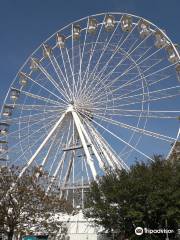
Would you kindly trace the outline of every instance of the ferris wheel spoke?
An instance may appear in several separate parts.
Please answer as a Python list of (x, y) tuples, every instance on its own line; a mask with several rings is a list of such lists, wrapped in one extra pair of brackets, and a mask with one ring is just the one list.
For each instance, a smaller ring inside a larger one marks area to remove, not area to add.
[[(128, 83), (124, 84), (117, 88), (113, 90), (112, 89), (110, 93), (113, 94), (111, 93), (116, 93), (118, 90), (123, 89), (121, 90), (125, 89), (125, 88), (135, 84), (135, 83), (139, 82), (143, 82), (143, 79), (146, 77), (144, 76), (134, 81), (132, 81)], [(160, 82), (170, 78), (171, 76), (172, 75), (167, 75), (165, 76), (164, 76), (155, 81), (150, 82), (152, 83), (147, 83), (146, 81), (146, 87), (150, 87), (151, 86), (159, 83)], [(120, 98), (124, 96), (126, 96), (130, 94), (131, 93), (142, 90), (143, 88), (144, 87), (139, 87), (141, 88), (138, 88), (132, 91), (130, 91), (127, 89), (128, 91), (129, 92), (125, 94), (120, 96)], [(101, 96), (102, 95), (99, 95), (99, 99)], [(94, 100), (96, 100), (95, 97)], [(110, 99), (109, 101), (111, 101)], [(112, 100), (113, 102), (113, 99)]]
[(138, 149), (134, 147), (130, 144), (124, 140), (120, 137), (116, 135), (116, 134), (112, 132), (108, 129), (103, 126), (93, 119), (91, 120), (97, 125), (103, 129), (115, 138), (118, 139), (118, 140), (126, 145), (127, 145), (134, 150), (143, 156), (151, 160), (151, 161), (155, 161), (154, 160), (144, 153)]
[[(177, 119), (179, 115), (180, 111), (166, 112), (164, 110), (164, 113), (158, 111), (147, 111), (143, 110), (135, 111), (129, 111), (125, 109), (107, 109), (106, 115), (109, 116), (117, 116), (128, 117), (139, 118), (139, 117), (143, 118), (147, 118), (168, 119)], [(104, 116), (104, 113), (100, 111), (98, 111), (99, 116)], [(169, 115), (171, 113), (173, 113), (173, 115)], [(168, 115), (165, 114), (166, 113), (168, 113)]]
[[(81, 52), (81, 47), (80, 47), (81, 45), (79, 44), (79, 59), (80, 63), (79, 68), (79, 77), (77, 85), (78, 89), (79, 87), (78, 95), (82, 86), (82, 70), (83, 60), (85, 47), (87, 38), (87, 34), (89, 22), (89, 17), (87, 23), (86, 27), (84, 39), (83, 44), (82, 55)], [(76, 93), (77, 95), (77, 92)]]
[(60, 114), (58, 113), (63, 113), (63, 111), (61, 111), (57, 113), (57, 112), (53, 114), (52, 113), (47, 111), (47, 112), (31, 114), (32, 115), (26, 115), (18, 117), (12, 118), (8, 121), (7, 122), (11, 124), (19, 124), (19, 122), (23, 123), (27, 123), (28, 122), (30, 118), (34, 118), (30, 120), (32, 121), (36, 121), (38, 122), (43, 119), (43, 116), (47, 114), (47, 115), (51, 115), (50, 116), (46, 116), (46, 119), (48, 119), (52, 117), (58, 116)]
[[(106, 79), (101, 78), (101, 75), (100, 77), (100, 81), (97, 81), (97, 82), (94, 86), (92, 90), (92, 92), (97, 88), (99, 89), (96, 92), (97, 95), (101, 96), (99, 97), (103, 96), (101, 94), (99, 95), (99, 93), (103, 88), (106, 89), (111, 88), (116, 82), (119, 78), (120, 77), (111, 80), (109, 84), (109, 80), (108, 78)], [(135, 65), (139, 72), (139, 75), (143, 75), (142, 74), (140, 70), (140, 68), (134, 60), (132, 60), (134, 65)], [(128, 51), (127, 53), (125, 53), (127, 59), (130, 55), (129, 56)], [(104, 82), (105, 83), (102, 88), (99, 85)], [(133, 47), (136, 42), (137, 41), (135, 41), (131, 47)], [(119, 63), (122, 61), (123, 63), (123, 59), (121, 59), (121, 61)], [(141, 76), (141, 79), (145, 77)], [(130, 47), (129, 51), (132, 49)], [(124, 63), (119, 64), (121, 65)], [(116, 91), (118, 90), (117, 88)], [(113, 72), (114, 74), (114, 71)]]
[[(159, 80), (154, 81), (151, 83), (150, 83), (145, 84), (149, 87), (162, 81), (166, 80), (170, 78), (170, 75), (167, 75), (167, 76), (157, 79)], [(123, 99), (121, 98), (129, 95), (132, 96), (129, 94), (140, 91), (141, 89), (142, 91), (142, 87), (138, 88), (132, 91), (130, 91), (127, 93), (120, 96), (121, 97), (117, 99)]]
[(129, 101), (126, 103), (122, 104), (118, 104), (114, 105), (115, 109), (117, 107), (122, 107), (127, 106), (140, 104), (144, 103), (148, 103), (156, 101), (163, 100), (171, 98), (178, 97), (179, 95), (179, 93), (175, 94), (173, 94), (160, 97), (152, 98), (151, 99), (149, 98), (144, 100), (136, 101), (129, 102)]
[(96, 77), (100, 74), (101, 74), (102, 71), (104, 71), (104, 69), (108, 66), (109, 62), (113, 59), (114, 55), (118, 52), (116, 51), (120, 51), (118, 50), (121, 49), (121, 48), (126, 41), (129, 37), (136, 27), (136, 24), (132, 29), (127, 35), (123, 41), (121, 42), (122, 39), (120, 39), (120, 41), (118, 43), (115, 51), (109, 59), (105, 65)]
[[(178, 91), (177, 94), (179, 94), (180, 92), (179, 90), (180, 86), (177, 85), (177, 86), (167, 88), (159, 89), (158, 89), (154, 91), (137, 94), (128, 96), (120, 97), (117, 99), (113, 99), (114, 103), (117, 100), (121, 100), (128, 99), (126, 100), (132, 99), (132, 101), (136, 100), (138, 96), (139, 97), (143, 97), (141, 96), (147, 97), (148, 95), (148, 99), (147, 100), (151, 100), (152, 97), (156, 97), (156, 93), (157, 94), (159, 95), (157, 96), (162, 95), (163, 98), (167, 97), (165, 96), (169, 97), (170, 96), (166, 93), (169, 93), (174, 90), (175, 91), (177, 90)], [(144, 99), (145, 100), (146, 102), (146, 99)]]
[[(142, 62), (143, 63), (144, 61), (149, 59), (151, 57), (149, 56), (144, 59), (143, 58), (151, 49), (152, 51), (152, 46), (148, 46), (146, 51), (144, 51), (137, 60), (133, 60), (135, 61), (129, 66), (128, 67), (122, 74), (121, 72), (120, 78), (125, 75), (129, 73), (129, 72), (135, 68), (136, 68), (137, 65), (141, 66), (141, 64), (140, 64), (141, 62), (139, 64), (139, 60), (143, 59)], [(162, 49), (157, 49), (159, 50), (155, 51), (155, 53), (156, 53)]]
[[(117, 68), (119, 66), (129, 57), (130, 57), (133, 52), (138, 49), (138, 48), (149, 36), (147, 37), (140, 42), (135, 48), (133, 48), (137, 41), (137, 40), (133, 42), (131, 46), (130, 46), (128, 51), (126, 52), (126, 56), (122, 58), (120, 62), (119, 61), (115, 67), (108, 73), (108, 75), (107, 73), (105, 78), (102, 78), (102, 76), (106, 70), (110, 62), (113, 58), (115, 54), (120, 50), (118, 49), (121, 49), (122, 44), (123, 46), (124, 40), (118, 48), (117, 46), (117, 48), (110, 58), (102, 69), (98, 74), (97, 76), (96, 74), (96, 78), (98, 78), (99, 74), (101, 76), (100, 79), (99, 83), (97, 83), (97, 85), (102, 82), (106, 80), (104, 79), (108, 79)], [(134, 31), (134, 30), (136, 26), (135, 24), (135, 26), (129, 34)], [(127, 37), (126, 36), (125, 41), (128, 37), (128, 34)]]
[[(66, 52), (67, 48), (65, 51), (63, 51), (61, 47), (59, 46), (60, 51), (62, 59), (64, 71), (65, 71), (65, 75), (66, 75), (65, 79), (67, 87), (69, 91), (69, 93), (72, 99), (73, 93), (71, 87), (71, 86), (68, 75), (68, 71), (66, 65), (68, 62), (70, 65), (70, 61), (69, 63), (70, 59), (68, 57), (70, 55), (67, 55), (67, 50)], [(65, 62), (64, 52), (65, 52), (67, 56), (68, 60), (66, 61)]]
[[(143, 41), (145, 41), (152, 35), (150, 35), (148, 36), (144, 39), (134, 48), (133, 48), (137, 41), (134, 41), (133, 43), (127, 52), (126, 51), (125, 57), (122, 58), (120, 62), (118, 62), (118, 64), (104, 77), (106, 78), (102, 78), (102, 82), (103, 81), (112, 75), (112, 74), (117, 68), (118, 67), (126, 60), (127, 60), (128, 57), (129, 59), (134, 52), (135, 51), (145, 42)], [(106, 69), (108, 65), (107, 63), (106, 67), (104, 67), (105, 69), (103, 69), (103, 71), (104, 73)], [(140, 57), (141, 58), (143, 55)], [(132, 70), (134, 67), (131, 69)], [(124, 76), (124, 73), (123, 74)]]
[(60, 87), (59, 85), (52, 77), (42, 65), (41, 63), (37, 63), (37, 65), (38, 69), (42, 72), (49, 82), (51, 82), (51, 83), (57, 90), (61, 95), (63, 98), (60, 99), (65, 103), (67, 103), (67, 98), (64, 92)]
[[(160, 60), (158, 61), (152, 65), (147, 69), (143, 72), (143, 75), (142, 74), (140, 71), (138, 74), (135, 78), (131, 78), (128, 82), (124, 84), (119, 86), (120, 87), (117, 87), (110, 92), (112, 93), (117, 92), (119, 90), (124, 88), (125, 87), (136, 84), (136, 83), (141, 82), (145, 79), (146, 79), (146, 75), (145, 77), (144, 73), (147, 71), (152, 68), (156, 65), (160, 63), (162, 61)], [(114, 83), (116, 83), (117, 80), (119, 80), (119, 76), (118, 79), (116, 77), (113, 81), (112, 79), (112, 82), (108, 85), (105, 87), (108, 88), (112, 87)], [(163, 80), (167, 78), (165, 77), (161, 78), (163, 79), (158, 79), (157, 83), (158, 82), (161, 80)], [(138, 77), (140, 76), (141, 77), (136, 80), (137, 76)], [(147, 86), (149, 86), (151, 85), (147, 83)], [(156, 82), (152, 83), (155, 84), (155, 83)], [(143, 87), (139, 88), (142, 89), (142, 88)], [(101, 96), (100, 94), (99, 97)]]
[(63, 79), (67, 86), (67, 80), (62, 71), (59, 65), (55, 56), (53, 55), (51, 56), (49, 56), (49, 58), (54, 69), (58, 77), (60, 83), (61, 83), (63, 90), (62, 90), (65, 95), (66, 96), (64, 96), (66, 100), (69, 100), (70, 98), (69, 93), (66, 91), (70, 89), (68, 88), (64, 85), (63, 81)]
[(53, 92), (49, 90), (49, 89), (45, 87), (41, 84), (35, 80), (27, 74), (24, 73), (25, 77), (30, 80), (30, 81), (34, 83), (41, 88), (48, 92), (53, 96), (60, 100), (61, 102), (62, 105), (63, 103), (62, 102), (64, 102), (64, 100), (59, 96)]
[[(57, 69), (59, 69), (59, 71), (63, 74), (64, 78), (65, 85), (63, 84), (64, 91), (65, 91), (68, 98), (70, 101), (70, 96), (72, 96), (72, 94), (70, 86), (68, 80), (66, 66), (64, 63), (65, 72), (66, 76), (65, 77), (62, 71), (56, 58), (55, 57), (54, 55), (53, 57), (55, 62), (57, 66)], [(64, 62), (63, 52), (62, 54), (62, 48), (61, 51), (61, 56)]]
[(179, 93), (175, 94), (173, 94), (160, 97), (146, 99), (142, 101), (129, 102), (124, 104), (115, 105), (115, 107), (129, 106), (131, 105), (142, 104), (142, 102), (144, 103), (148, 103), (161, 100), (165, 100), (171, 98), (178, 97), (179, 95)]
[[(74, 98), (76, 91), (77, 93), (77, 88), (75, 79), (74, 75), (75, 77), (75, 69), (74, 64), (75, 66), (74, 60), (75, 62), (74, 57), (74, 44), (73, 29), (73, 24), (72, 27), (72, 33), (71, 37), (72, 41), (71, 42), (72, 46), (71, 50), (72, 54), (71, 60), (72, 58), (72, 63), (70, 60), (69, 54), (67, 50), (68, 59), (70, 66), (72, 74), (73, 86), (72, 85), (73, 91), (73, 96)], [(80, 41), (78, 40), (75, 41), (79, 41), (79, 45), (80, 43)]]
[[(174, 64), (171, 64), (162, 68), (159, 70), (157, 70), (149, 74), (145, 75), (144, 76), (145, 79), (147, 79), (147, 78), (152, 76), (158, 73), (163, 72), (163, 71), (168, 69), (169, 68), (174, 66), (176, 64), (172, 63)], [(141, 78), (140, 78), (136, 80), (135, 80), (139, 75), (135, 77), (136, 78), (131, 79), (126, 83), (120, 86), (118, 90), (123, 88), (125, 85), (125, 87), (133, 84), (136, 82), (141, 80)], [(115, 88), (114, 93), (116, 90)], [(151, 67), (148, 69), (149, 70)]]
[(61, 105), (60, 102), (55, 101), (49, 98), (44, 97), (39, 95), (28, 92), (23, 90), (19, 90), (21, 94), (25, 94), (23, 95), (36, 99), (40, 100), (44, 102), (50, 103), (54, 105)]
[[(143, 65), (144, 63), (145, 62), (158, 53), (164, 49), (165, 48), (161, 48), (159, 49), (158, 49), (148, 56), (146, 58), (142, 59), (146, 53), (146, 52), (139, 57), (136, 61), (136, 64), (135, 65), (133, 64), (128, 67), (118, 78), (119, 81), (124, 75), (126, 75), (137, 66), (136, 65), (137, 63), (140, 67), (142, 63)], [(147, 50), (147, 52), (153, 48), (151, 47), (150, 46)], [(139, 61), (141, 58), (142, 60), (139, 62)]]
[[(37, 130), (27, 134), (27, 133), (24, 135), (22, 141), (17, 142), (17, 144), (20, 143), (24, 142), (27, 139), (31, 137), (35, 134), (38, 134), (41, 130), (46, 129), (46, 131), (49, 126), (50, 128), (52, 124), (53, 126), (53, 124), (58, 117), (59, 116), (53, 116), (50, 118), (49, 116), (48, 121), (49, 122), (44, 122), (48, 120), (45, 119), (41, 120), (40, 128), (37, 129)], [(21, 130), (20, 128), (18, 132), (22, 132), (20, 131), (25, 129), (23, 127)], [(30, 128), (31, 125), (27, 125), (26, 128)], [(34, 125), (38, 123), (36, 123), (32, 124)], [(38, 122), (39, 125), (39, 120)], [(51, 119), (52, 117), (52, 121)]]
[[(130, 65), (129, 70), (127, 69), (119, 76), (112, 80), (110, 84), (110, 85), (107, 86), (110, 87), (115, 83), (121, 79), (124, 75), (128, 74), (130, 70), (135, 69), (133, 68), (137, 67), (137, 63), (140, 67), (142, 65), (139, 65), (147, 60), (149, 60), (151, 56), (155, 55), (157, 53), (161, 50), (163, 49), (161, 48), (159, 49), (149, 56), (144, 59), (140, 62), (138, 62), (141, 58), (142, 56), (137, 60), (136, 61), (135, 63), (134, 61), (134, 67), (133, 65), (132, 69)], [(129, 83), (131, 84), (132, 82), (133, 84), (139, 81), (140, 80), (141, 82), (142, 77), (139, 79), (135, 81), (131, 81), (135, 79), (140, 76), (140, 72), (136, 77), (136, 78), (133, 78), (131, 79), (125, 84), (120, 86), (118, 89), (123, 87), (124, 86), (129, 86), (127, 85), (126, 84)], [(144, 71), (143, 70), (143, 74), (149, 70), (153, 67), (160, 63), (163, 60), (161, 59), (157, 59), (155, 63), (153, 64), (148, 68)]]
[[(97, 71), (97, 69), (101, 60), (109, 45), (114, 36), (114, 35), (118, 28), (121, 20), (120, 20), (114, 29), (108, 41), (103, 49), (99, 58), (94, 68), (91, 73), (88, 77), (88, 79), (92, 78), (92, 79), (94, 78)], [(122, 20), (122, 17), (121, 18)], [(120, 40), (121, 42), (121, 39)]]
[(41, 105), (43, 104), (38, 105), (34, 104), (35, 105), (23, 104), (10, 104), (8, 105), (14, 108), (19, 109), (20, 109), (24, 111), (29, 111), (33, 110), (38, 111), (49, 112), (49, 113), (54, 111), (57, 112), (55, 111), (60, 111), (64, 108), (58, 106), (46, 105)]
[[(94, 88), (98, 87), (99, 84), (107, 81), (105, 80), (110, 78), (109, 77), (113, 74), (115, 70), (111, 70), (108, 74), (107, 73), (105, 78), (102, 77), (105, 72), (107, 69), (108, 65), (107, 64), (105, 69), (105, 66), (103, 71), (101, 71), (100, 77), (99, 74), (97, 74), (99, 75), (95, 77), (98, 78), (98, 76), (99, 76), (99, 80), (100, 79), (94, 87)], [(120, 62), (118, 63), (116, 68), (123, 64), (123, 62), (131, 55), (127, 52), (125, 53), (126, 57), (122, 58)], [(129, 50), (130, 52), (131, 48), (133, 48), (137, 41), (138, 40), (134, 41)]]
[[(129, 91), (129, 89), (127, 89), (127, 93), (121, 95), (117, 97), (112, 97), (112, 99), (101, 100), (101, 99), (103, 95), (98, 94), (100, 95), (97, 97), (95, 97), (93, 98), (95, 103), (98, 104), (109, 103), (117, 101), (123, 99), (123, 97), (127, 97), (128, 99), (129, 94), (130, 96), (130, 97), (133, 95), (130, 95), (131, 94), (142, 90), (143, 89), (142, 85), (140, 88), (137, 88), (132, 91)], [(157, 80), (153, 82), (148, 84), (146, 82), (145, 84), (146, 88), (147, 86), (149, 87), (160, 82), (161, 81), (165, 80), (171, 77), (170, 76), (169, 74), (168, 76), (167, 76), (160, 78)], [(119, 89), (117, 89), (113, 92), (115, 92)], [(144, 79), (142, 79), (141, 84), (143, 80)]]
[[(72, 64), (74, 63), (71, 63), (70, 57), (69, 54), (67, 47), (66, 49), (66, 53), (68, 60), (71, 73), (72, 79), (72, 84), (70, 84), (72, 93), (72, 97), (74, 96), (74, 92), (76, 88), (76, 92), (77, 90), (75, 82), (74, 73)], [(73, 62), (73, 57), (72, 60)]]
[[(92, 58), (93, 58), (93, 55), (95, 50), (100, 37), (101, 33), (103, 29), (103, 25), (102, 23), (99, 31), (99, 33), (98, 31), (97, 37), (94, 44), (92, 51), (92, 52), (93, 53), (89, 54), (89, 58), (87, 66), (85, 70), (85, 72), (83, 78), (83, 83), (84, 81), (86, 86), (87, 80), (86, 82), (87, 78), (86, 75), (87, 77), (87, 72), (89, 72), (89, 70)], [(103, 21), (104, 23), (105, 17), (104, 15)]]
[[(55, 119), (52, 120), (47, 123), (49, 124), (43, 125), (44, 126), (35, 131), (30, 134), (27, 135), (23, 137), (23, 139), (13, 145), (8, 149), (6, 153), (11, 151), (19, 146), (19, 144), (22, 144), (26, 140), (31, 137), (35, 134), (36, 134), (44, 128), (48, 127), (48, 126), (52, 125), (55, 120)], [(4, 155), (2, 154), (0, 154), (0, 157)], [(28, 147), (27, 150), (29, 147), (28, 145)]]
[[(163, 94), (163, 97), (165, 93), (163, 92), (167, 92), (166, 93), (172, 90), (177, 90), (177, 89), (179, 90), (180, 86), (175, 86), (173, 87), (165, 88), (161, 89), (157, 89), (157, 90), (146, 93), (142, 93), (128, 96), (120, 98), (119, 100), (134, 98), (141, 96), (147, 96), (148, 94), (148, 97), (153, 97), (153, 95), (154, 93), (156, 97), (156, 94)], [(179, 91), (177, 92), (179, 93)]]
[[(38, 144), (40, 140), (46, 136), (48, 134), (47, 133), (43, 134), (38, 138), (36, 136), (31, 145), (31, 148), (35, 146), (37, 145), (35, 144)], [(14, 164), (20, 160), (24, 155), (25, 157), (25, 153), (29, 151), (30, 150), (30, 146), (28, 145), (25, 149), (24, 147), (22, 152), (24, 152), (17, 158), (16, 159), (14, 163)], [(46, 127), (50, 126), (51, 125), (53, 124), (47, 124)], [(19, 142), (21, 146), (22, 142), (22, 141)], [(31, 150), (31, 154), (32, 156), (32, 152)], [(37, 130), (36, 134), (38, 132)], [(26, 163), (28, 163), (27, 160)], [(33, 135), (32, 133), (31, 136)]]
[(129, 129), (129, 130), (144, 134), (145, 135), (160, 139), (161, 140), (169, 142), (175, 141), (176, 139), (172, 137), (171, 137), (161, 134), (151, 131), (147, 130), (143, 128), (136, 127), (128, 124), (125, 124), (119, 121), (113, 120), (112, 119), (101, 116), (98, 116), (96, 113), (96, 117), (100, 119), (113, 125), (119, 126), (123, 128)]
[[(21, 152), (21, 155), (17, 157), (13, 163), (13, 164), (17, 164), (19, 160), (20, 161), (22, 158), (23, 156), (24, 158), (27, 151), (28, 153), (29, 150), (29, 146), (25, 148), (23, 152), (22, 154)], [(30, 146), (33, 147), (44, 137), (45, 137), (46, 134), (45, 134), (43, 135), (42, 135), (38, 138), (37, 138), (34, 140), (32, 145)], [(28, 163), (28, 162), (26, 158), (25, 158), (26, 160), (25, 159), (26, 163), (27, 165)]]

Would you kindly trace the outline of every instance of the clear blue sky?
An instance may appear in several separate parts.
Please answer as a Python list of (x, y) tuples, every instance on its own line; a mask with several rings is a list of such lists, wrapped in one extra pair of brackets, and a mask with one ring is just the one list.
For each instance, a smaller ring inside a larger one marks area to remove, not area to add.
[(0, 15), (0, 81), (1, 85), (0, 92), (0, 105), (2, 103), (6, 93), (16, 73), (27, 57), (37, 46), (51, 34), (63, 26), (82, 17), (97, 13), (112, 11), (126, 12), (138, 15), (148, 19), (167, 31), (167, 33), (174, 42), (180, 43), (180, 30), (179, 26), (180, 18), (180, 0), (101, 0), (1, 0)]

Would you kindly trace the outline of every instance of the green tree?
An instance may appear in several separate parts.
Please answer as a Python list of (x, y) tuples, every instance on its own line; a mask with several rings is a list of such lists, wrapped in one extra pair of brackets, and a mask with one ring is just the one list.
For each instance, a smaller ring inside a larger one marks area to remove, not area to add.
[[(59, 189), (54, 187), (50, 193), (46, 194), (47, 185), (49, 184), (49, 179), (45, 173), (39, 172), (37, 168), (26, 171), (20, 179), (18, 179), (18, 176), (20, 169), (17, 167), (12, 166), (11, 168), (3, 167), (0, 168), (0, 230), (8, 236), (8, 240), (12, 239), (14, 235), (22, 235), (30, 233), (33, 233), (33, 229), (43, 231), (47, 233), (56, 233), (63, 227), (62, 222), (57, 219), (53, 219), (54, 213), (71, 212), (72, 208), (70, 204), (63, 200), (59, 198)], [(16, 183), (13, 188), (9, 190), (15, 182)]]
[[(176, 231), (180, 225), (180, 165), (177, 161), (173, 163), (164, 159), (160, 156), (154, 156), (154, 162), (148, 163), (137, 163), (131, 167), (129, 173), (123, 170), (107, 171), (106, 175), (99, 179), (99, 181), (92, 183), (88, 197), (86, 215), (88, 217), (95, 218), (97, 223), (103, 226), (109, 233), (116, 232), (119, 239), (129, 238), (130, 239), (141, 239), (139, 236), (137, 237), (134, 232), (137, 226), (144, 227), (151, 229), (172, 229)], [(149, 239), (165, 239), (165, 234), (157, 234), (155, 235), (151, 235)], [(147, 234), (142, 236), (142, 239), (148, 239), (149, 235)], [(175, 235), (171, 234), (169, 239), (175, 239)]]

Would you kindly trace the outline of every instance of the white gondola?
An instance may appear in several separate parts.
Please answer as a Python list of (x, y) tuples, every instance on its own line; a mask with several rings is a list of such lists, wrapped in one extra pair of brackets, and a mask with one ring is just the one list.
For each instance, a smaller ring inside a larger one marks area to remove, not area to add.
[(58, 33), (56, 38), (57, 42), (57, 46), (61, 47), (59, 48), (64, 48), (65, 46), (65, 38), (66, 40), (65, 36)]
[(90, 18), (89, 20), (88, 29), (88, 33), (93, 34), (95, 34), (97, 29), (97, 20), (94, 18)]
[(107, 15), (105, 18), (105, 30), (108, 32), (112, 31), (114, 29), (115, 25), (115, 19), (113, 15)]
[(20, 91), (18, 89), (12, 88), (10, 92), (10, 99), (14, 101), (15, 101), (19, 98), (20, 94)]
[(121, 20), (121, 25), (122, 31), (126, 32), (130, 32), (132, 28), (132, 20), (131, 16), (125, 15), (124, 15)]
[(161, 31), (157, 30), (155, 33), (155, 38), (156, 38), (155, 42), (155, 46), (158, 48), (160, 48), (167, 47), (169, 43), (168, 42), (166, 38)]
[(28, 82), (27, 78), (25, 74), (26, 73), (20, 72), (19, 75), (19, 82), (21, 86), (26, 86)]
[(46, 58), (48, 58), (51, 54), (52, 56), (52, 49), (49, 45), (45, 44), (44, 46), (43, 44), (43, 57)]
[(8, 148), (7, 141), (1, 140), (0, 141), (0, 154), (3, 154), (7, 152)]
[(31, 70), (34, 71), (38, 70), (38, 66), (39, 62), (36, 58), (31, 58), (30, 67)]
[(74, 25), (73, 28), (73, 40), (78, 40), (80, 37), (81, 28), (80, 25)]
[(150, 24), (146, 21), (142, 19), (141, 19), (138, 25), (139, 31), (139, 35), (140, 33), (141, 38), (144, 38), (150, 35), (151, 31), (150, 28)]
[(1, 122), (0, 125), (0, 136), (6, 136), (8, 134), (9, 128), (9, 124), (5, 123), (6, 122)]
[(169, 44), (166, 48), (168, 54), (168, 58), (169, 62), (174, 63), (176, 63), (178, 61), (178, 57), (173, 48), (171, 44)]
[(11, 106), (5, 105), (3, 109), (3, 111), (2, 115), (5, 117), (10, 117), (12, 114), (13, 107)]

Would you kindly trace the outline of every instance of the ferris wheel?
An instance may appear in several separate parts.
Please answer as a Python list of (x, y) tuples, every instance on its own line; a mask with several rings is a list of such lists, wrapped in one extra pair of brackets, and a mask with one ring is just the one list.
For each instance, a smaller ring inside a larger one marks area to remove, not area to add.
[(151, 160), (154, 153), (161, 153), (168, 156), (179, 139), (180, 93), (180, 56), (178, 50), (178, 46), (171, 41), (164, 31), (148, 20), (130, 14), (120, 13), (104, 13), (86, 17), (67, 25), (52, 35), (37, 48), (28, 58), (19, 71), (11, 85), (4, 101), (1, 113), (0, 132), (0, 160), (1, 164), (20, 166), (22, 170), (19, 177), (31, 166), (36, 166), (39, 172), (47, 171), (52, 180), (47, 188), (47, 193), (55, 181), (59, 184), (61, 196), (67, 197), (74, 195), (77, 189), (81, 192), (80, 197), (83, 203), (84, 192), (92, 180), (96, 180), (98, 176), (102, 176), (106, 168), (129, 170), (130, 165), (137, 159), (146, 161)]

